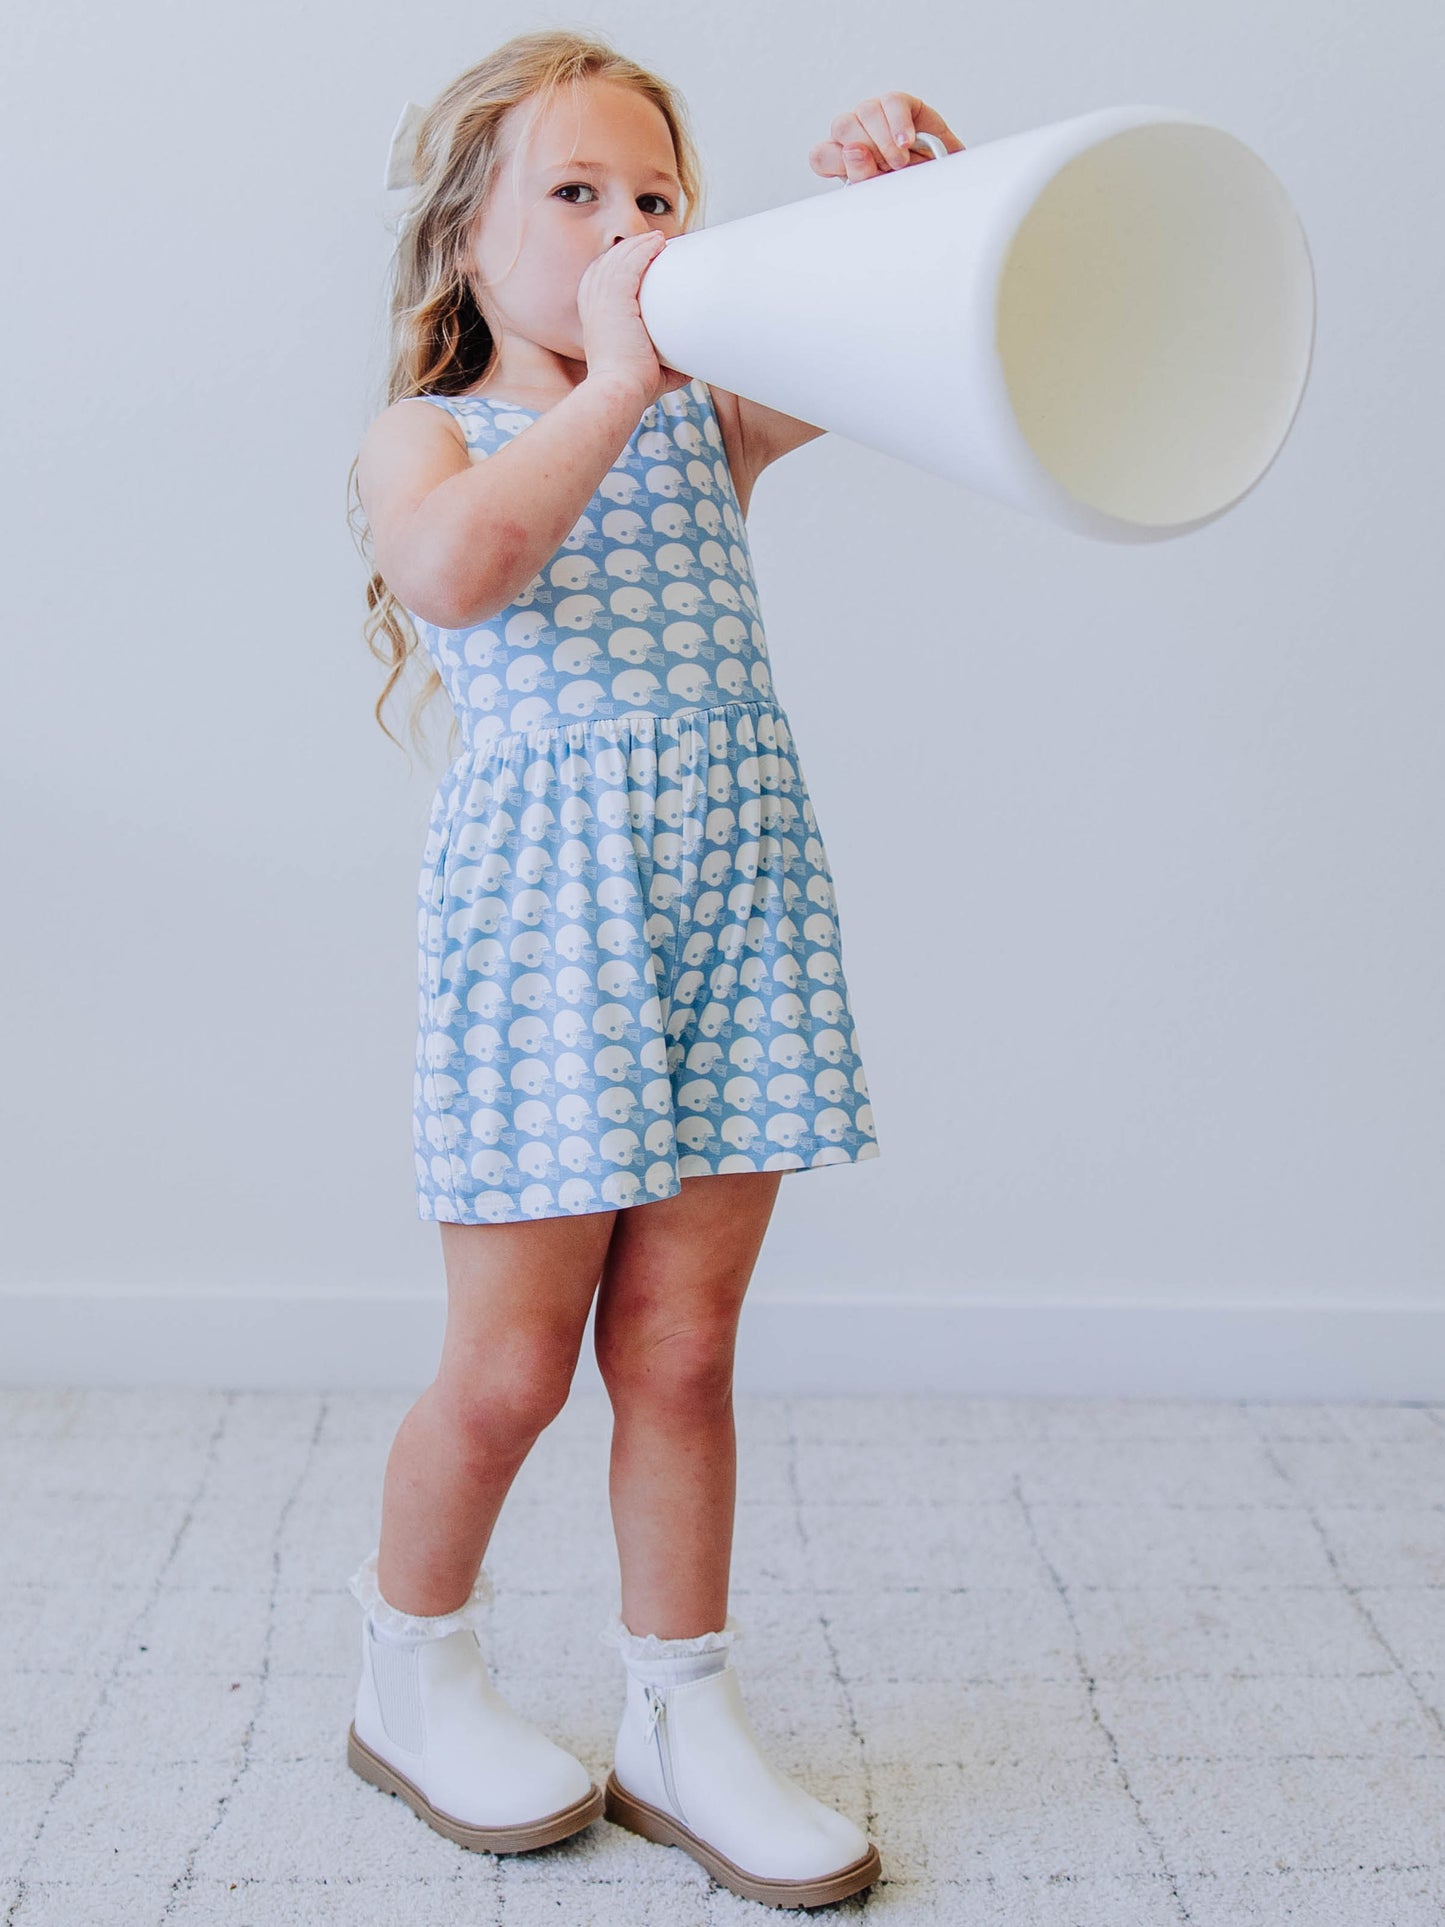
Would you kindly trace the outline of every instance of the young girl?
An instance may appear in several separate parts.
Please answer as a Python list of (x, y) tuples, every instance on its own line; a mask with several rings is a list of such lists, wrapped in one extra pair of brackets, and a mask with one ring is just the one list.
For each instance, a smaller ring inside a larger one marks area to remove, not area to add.
[[(504, 1853), (560, 1841), (599, 1816), (687, 1851), (734, 1892), (774, 1904), (817, 1906), (868, 1887), (881, 1864), (864, 1831), (777, 1770), (762, 1753), (728, 1657), (740, 1630), (727, 1611), (736, 1468), (731, 1369), (741, 1305), (782, 1177), (879, 1154), (842, 962), (830, 867), (771, 671), (743, 519), (759, 473), (821, 430), (660, 365), (639, 314), (638, 285), (668, 239), (699, 225), (700, 172), (683, 105), (667, 84), (599, 40), (555, 30), (518, 36), (452, 81), (415, 126), (414, 201), (398, 242), (388, 406), (367, 431), (355, 470), (374, 555), (369, 638), (388, 637), (393, 686), (419, 636), (466, 740), (435, 792), (419, 885), (420, 987), (414, 1114), (418, 1213), (440, 1224), (449, 1309), (439, 1373), (400, 1424), (385, 1475), (380, 1542), (349, 1583), (364, 1611), (362, 1676), (347, 1747), (350, 1766), (460, 1845)], [(604, 1798), (582, 1763), (514, 1711), (493, 1686), (476, 1634), (493, 1588), (481, 1564), (505, 1495), (534, 1441), (565, 1404), (595, 1291), (595, 1348), (614, 1414), (609, 1483), (622, 1597), (602, 1636), (621, 1650), (627, 1694)], [(840, 115), (809, 156), (816, 173), (853, 182), (911, 163), (919, 129), (962, 144), (916, 97), (891, 92)]]

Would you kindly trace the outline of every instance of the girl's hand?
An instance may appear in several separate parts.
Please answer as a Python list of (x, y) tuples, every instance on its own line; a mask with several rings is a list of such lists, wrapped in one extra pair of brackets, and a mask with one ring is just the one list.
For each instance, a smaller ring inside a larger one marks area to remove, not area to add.
[(578, 283), (577, 302), (588, 374), (612, 373), (634, 383), (645, 397), (643, 407), (650, 406), (659, 396), (686, 384), (692, 377), (662, 367), (641, 317), (638, 293), (643, 274), (662, 249), (665, 237), (654, 228), (616, 242), (590, 263)]
[(855, 108), (836, 117), (831, 124), (830, 137), (811, 148), (808, 160), (814, 172), (826, 178), (841, 178), (849, 182), (863, 180), (933, 158), (925, 152), (913, 154), (909, 150), (917, 131), (938, 135), (950, 153), (962, 151), (964, 146), (938, 113), (916, 97), (896, 91), (862, 101)]

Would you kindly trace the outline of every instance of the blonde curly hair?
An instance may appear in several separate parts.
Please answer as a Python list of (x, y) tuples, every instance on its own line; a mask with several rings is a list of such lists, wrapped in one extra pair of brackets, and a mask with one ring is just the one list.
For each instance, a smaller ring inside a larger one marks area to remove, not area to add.
[[(543, 108), (553, 97), (591, 77), (624, 83), (654, 102), (669, 124), (684, 201), (683, 230), (700, 225), (704, 192), (699, 156), (683, 99), (668, 83), (597, 36), (560, 28), (517, 35), (459, 74), (430, 105), (417, 127), (414, 199), (402, 217), (391, 269), (389, 353), (384, 405), (423, 393), (453, 394), (469, 390), (485, 379), (495, 362), (494, 340), (479, 301), (470, 249), (474, 226), (499, 172), (502, 125), (509, 111), (534, 98)], [(370, 533), (357, 487), (358, 454), (347, 476), (348, 521), (369, 573), (363, 634), (369, 649), (390, 672), (374, 708), (379, 727), (401, 747), (381, 716), (386, 702), (414, 656), (420, 659), (419, 638), (407, 613), (373, 565)], [(410, 711), (410, 735), (419, 749), (418, 724), (427, 705), (445, 685), (432, 667)], [(457, 749), (458, 725), (453, 713), (449, 750)]]

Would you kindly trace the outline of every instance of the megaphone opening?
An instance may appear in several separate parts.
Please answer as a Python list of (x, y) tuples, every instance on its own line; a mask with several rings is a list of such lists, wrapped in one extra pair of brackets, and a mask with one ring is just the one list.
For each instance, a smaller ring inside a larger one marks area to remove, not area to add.
[(1314, 335), (1314, 277), (1301, 225), (1277, 178), (1245, 144), (1213, 125), (1167, 121), (1130, 128), (1094, 144), (1066, 163), (1037, 196), (1009, 246), (999, 280), (995, 317), (997, 351), (1018, 429), (1048, 476), (1078, 500), (1110, 516), (1157, 529), (1195, 525), (1223, 513), (1261, 479), (1286, 439), (1305, 389)]

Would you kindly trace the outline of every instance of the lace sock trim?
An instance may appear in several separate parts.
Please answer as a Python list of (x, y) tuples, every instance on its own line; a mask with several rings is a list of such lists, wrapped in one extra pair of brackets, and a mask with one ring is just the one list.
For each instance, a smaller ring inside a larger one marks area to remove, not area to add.
[(626, 1660), (659, 1660), (726, 1651), (746, 1634), (731, 1614), (727, 1616), (722, 1630), (670, 1641), (654, 1634), (635, 1635), (625, 1625), (618, 1612), (614, 1611), (598, 1635), (600, 1643), (618, 1648)]
[(483, 1567), (467, 1599), (461, 1606), (446, 1614), (426, 1616), (405, 1613), (389, 1604), (381, 1595), (377, 1579), (378, 1547), (368, 1554), (348, 1582), (348, 1589), (364, 1610), (368, 1612), (377, 1631), (398, 1639), (416, 1639), (443, 1636), (464, 1627), (479, 1628), (494, 1597), (493, 1583)]

